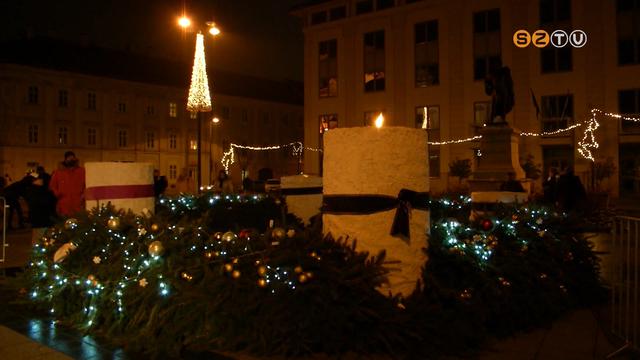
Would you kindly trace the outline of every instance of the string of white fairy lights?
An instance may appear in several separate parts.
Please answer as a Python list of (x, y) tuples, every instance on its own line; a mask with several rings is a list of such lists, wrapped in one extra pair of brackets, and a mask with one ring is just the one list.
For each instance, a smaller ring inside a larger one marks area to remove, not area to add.
[[(584, 123), (576, 123), (565, 128), (537, 133), (529, 132), (522, 132), (519, 136), (530, 137), (538, 137), (555, 135), (572, 130), (585, 125), (586, 127), (582, 139), (578, 143), (578, 152), (585, 158), (591, 161), (596, 161), (591, 150), (599, 148), (599, 144), (596, 139), (595, 132), (600, 125), (597, 119), (598, 114), (604, 116), (612, 118), (635, 122), (640, 122), (640, 118), (628, 117), (620, 114), (605, 112), (599, 109), (595, 108), (591, 110), (591, 117)], [(228, 171), (229, 166), (234, 163), (234, 149), (241, 149), (258, 151), (275, 150), (292, 147), (294, 156), (300, 156), (303, 151), (322, 152), (322, 149), (308, 147), (304, 146), (302, 142), (292, 142), (287, 144), (259, 147), (242, 145), (231, 143), (229, 150), (225, 152), (221, 161), (226, 171)], [(483, 136), (477, 135), (468, 138), (428, 142), (429, 145), (440, 146), (445, 145), (458, 144), (480, 140)]]

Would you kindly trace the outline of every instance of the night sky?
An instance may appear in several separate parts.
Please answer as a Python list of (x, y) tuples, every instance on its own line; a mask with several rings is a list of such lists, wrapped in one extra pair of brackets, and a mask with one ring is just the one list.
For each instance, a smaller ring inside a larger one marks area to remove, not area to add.
[(125, 49), (158, 57), (168, 57), (192, 62), (194, 33), (185, 33), (177, 26), (177, 19), (184, 8), (194, 24), (202, 24), (206, 21), (215, 21), (223, 31), (222, 36), (207, 39), (206, 49), (209, 66), (224, 70), (281, 80), (290, 79), (302, 81), (303, 73), (303, 37), (299, 20), (287, 13), (296, 0), (197, 0), (193, 1), (175, 0), (58, 0), (4, 0), (0, 6), (0, 40), (4, 41), (24, 38), (28, 36), (42, 36), (117, 49)]

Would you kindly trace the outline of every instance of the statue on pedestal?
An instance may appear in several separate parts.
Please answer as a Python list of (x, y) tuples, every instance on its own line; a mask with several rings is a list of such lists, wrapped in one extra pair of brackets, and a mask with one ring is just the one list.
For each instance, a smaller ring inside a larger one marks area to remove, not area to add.
[(506, 125), (506, 115), (512, 110), (515, 103), (513, 85), (510, 68), (505, 66), (491, 72), (485, 79), (485, 93), (492, 97), (492, 103), (491, 114), (487, 124), (486, 125)]

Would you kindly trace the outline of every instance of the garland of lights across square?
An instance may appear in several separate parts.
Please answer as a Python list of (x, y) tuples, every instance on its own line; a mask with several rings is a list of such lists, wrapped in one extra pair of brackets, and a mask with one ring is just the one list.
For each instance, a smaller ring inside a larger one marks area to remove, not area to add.
[[(244, 349), (257, 354), (298, 355), (320, 352), (332, 354), (352, 352), (432, 355), (465, 346), (471, 334), (508, 333), (552, 319), (575, 303), (597, 299), (600, 293), (595, 256), (586, 241), (570, 230), (567, 217), (539, 207), (504, 207), (473, 221), (468, 220), (471, 207), (469, 197), (429, 200), (433, 221), (422, 285), (409, 299), (387, 297), (375, 290), (385, 279), (384, 254), (358, 253), (354, 244), (326, 237), (315, 228), (304, 229), (278, 217), (280, 200), (261, 195), (219, 195), (207, 193), (162, 199), (157, 215), (140, 216), (104, 207), (55, 225), (36, 243), (25, 277), (25, 295), (57, 320), (89, 332), (99, 332), (152, 356), (178, 356), (182, 348), (235, 351)], [(244, 227), (260, 218), (256, 227)]]
[[(550, 136), (555, 135), (575, 129), (582, 126), (586, 125), (582, 140), (578, 143), (579, 146), (578, 151), (584, 158), (595, 162), (591, 149), (598, 149), (599, 145), (595, 137), (595, 132), (600, 126), (597, 120), (598, 114), (611, 118), (620, 119), (626, 121), (640, 122), (640, 118), (629, 117), (618, 114), (608, 113), (595, 108), (591, 110), (591, 116), (589, 120), (584, 123), (577, 123), (565, 128), (540, 133), (528, 132), (522, 132), (519, 136), (528, 137), (533, 137)], [(303, 150), (318, 152), (322, 152), (321, 149), (306, 147), (303, 146), (302, 142), (295, 142), (287, 144), (262, 147), (248, 146), (232, 143), (228, 151), (225, 152), (221, 161), (227, 173), (230, 165), (234, 163), (234, 148), (257, 151), (276, 150), (288, 147), (292, 147), (294, 156), (300, 156)], [(467, 138), (433, 142), (428, 142), (429, 145), (441, 146), (445, 145), (458, 144), (480, 140), (483, 136), (478, 135)]]

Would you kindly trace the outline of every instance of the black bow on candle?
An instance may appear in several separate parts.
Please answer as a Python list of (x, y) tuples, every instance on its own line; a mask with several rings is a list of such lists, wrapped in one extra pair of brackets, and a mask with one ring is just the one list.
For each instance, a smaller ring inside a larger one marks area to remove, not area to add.
[(402, 189), (396, 198), (386, 195), (323, 195), (323, 203), (322, 212), (326, 214), (345, 215), (366, 215), (389, 210), (396, 209), (394, 220), (392, 224), (390, 234), (393, 236), (401, 235), (405, 237), (404, 241), (408, 241), (410, 237), (410, 230), (409, 221), (412, 209), (428, 210), (429, 194), (426, 192), (418, 192), (406, 189)]

